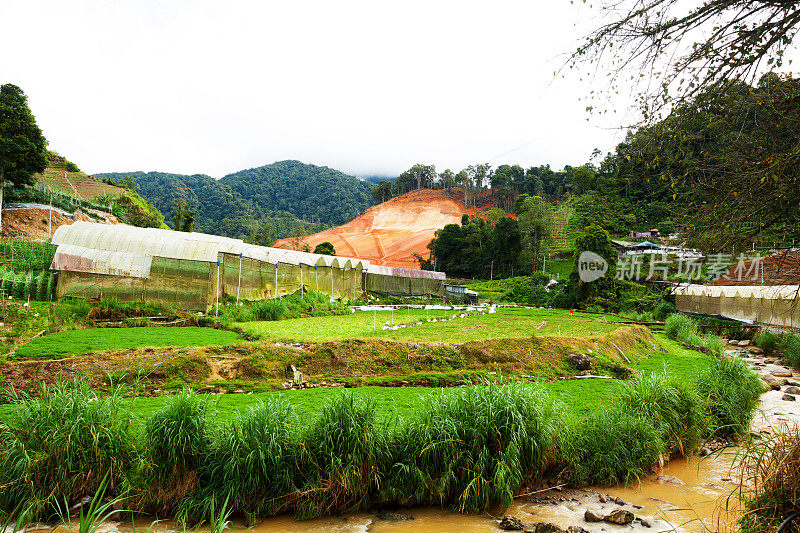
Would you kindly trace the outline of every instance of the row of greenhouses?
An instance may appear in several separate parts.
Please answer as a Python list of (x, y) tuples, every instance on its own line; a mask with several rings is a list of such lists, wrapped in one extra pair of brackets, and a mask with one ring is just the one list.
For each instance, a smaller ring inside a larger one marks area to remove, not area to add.
[(273, 298), (301, 291), (318, 291), (343, 300), (357, 299), (366, 290), (397, 295), (438, 296), (443, 295), (444, 273), (376, 266), (362, 259), (312, 254), (298, 251), (251, 245), (239, 240), (207, 234), (84, 222), (58, 227), (51, 241), (57, 246), (51, 268), (58, 271), (57, 295), (64, 296), (149, 301), (169, 304), (189, 310), (207, 310), (219, 299), (255, 300)]

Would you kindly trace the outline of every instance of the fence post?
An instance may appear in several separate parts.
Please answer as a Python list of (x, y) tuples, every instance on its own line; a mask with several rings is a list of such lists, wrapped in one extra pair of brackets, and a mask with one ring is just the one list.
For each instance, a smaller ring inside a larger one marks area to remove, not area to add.
[(216, 289), (215, 293), (216, 292), (215, 296), (216, 302), (215, 317), (218, 317), (219, 296), (220, 282), (220, 269), (221, 263), (218, 258), (217, 263)]
[(241, 279), (242, 261), (242, 253), (240, 253), (239, 262), (238, 274), (237, 291), (236, 305), (238, 306), (239, 304), (240, 290)]

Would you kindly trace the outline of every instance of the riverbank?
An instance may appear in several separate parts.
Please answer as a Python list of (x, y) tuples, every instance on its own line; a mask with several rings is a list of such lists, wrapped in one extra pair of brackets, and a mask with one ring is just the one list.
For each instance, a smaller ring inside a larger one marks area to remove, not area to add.
[[(144, 421), (137, 433), (128, 401), (121, 398), (98, 399), (86, 386), (71, 387), (63, 384), (38, 397), (19, 401), (4, 430), (0, 482), (7, 488), (0, 497), (0, 504), (8, 510), (20, 502), (41, 502), (31, 518), (47, 517), (49, 501), (78, 499), (93, 493), (106, 476), (112, 496), (127, 487), (125, 508), (162, 515), (176, 515), (191, 522), (207, 518), (212, 502), (218, 510), (226, 499), (233, 510), (252, 519), (289, 512), (300, 518), (349, 512), (376, 507), (438, 505), (465, 512), (500, 512), (511, 505), (518, 494), (555, 482), (573, 485), (635, 482), (670, 455), (689, 455), (699, 449), (704, 437), (748, 421), (761, 386), (739, 359), (706, 357), (710, 365), (691, 383), (660, 373), (645, 375), (630, 384), (623, 383), (606, 407), (592, 409), (588, 417), (555, 399), (541, 384), (493, 384), (435, 391), (415, 404), (406, 417), (380, 418), (375, 400), (340, 391), (325, 402), (311, 425), (300, 422), (291, 404), (279, 395), (233, 416), (228, 423), (220, 422), (207, 396), (180, 395), (169, 398)], [(723, 389), (727, 403), (722, 406), (701, 398), (720, 398)]]

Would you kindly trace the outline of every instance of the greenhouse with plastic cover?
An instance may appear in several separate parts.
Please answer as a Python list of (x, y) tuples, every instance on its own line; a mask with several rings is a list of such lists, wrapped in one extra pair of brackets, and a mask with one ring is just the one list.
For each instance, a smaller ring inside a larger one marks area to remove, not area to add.
[(274, 298), (304, 290), (315, 290), (343, 300), (357, 299), (366, 290), (391, 294), (441, 296), (445, 273), (375, 266), (364, 260), (251, 245), (239, 240), (207, 234), (86, 222), (77, 222), (57, 228), (51, 242), (57, 246), (51, 269), (59, 271), (57, 293), (59, 297), (108, 298), (164, 303), (188, 310), (208, 310), (219, 298), (231, 297), (243, 300)]

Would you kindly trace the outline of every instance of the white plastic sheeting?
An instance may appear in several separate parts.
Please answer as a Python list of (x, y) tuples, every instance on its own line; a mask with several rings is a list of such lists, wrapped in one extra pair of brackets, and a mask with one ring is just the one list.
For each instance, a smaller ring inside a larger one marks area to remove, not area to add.
[(677, 310), (693, 313), (722, 316), (738, 320), (788, 327), (800, 327), (800, 285), (748, 286), (722, 286), (684, 285), (674, 288)]
[(400, 277), (445, 280), (446, 276), (444, 272), (410, 269), (377, 265), (370, 265), (367, 269), (367, 274), (373, 274)]
[(59, 245), (50, 268), (54, 270), (65, 270), (69, 271), (130, 277), (137, 278), (149, 278), (153, 256), (87, 248), (74, 245)]
[(194, 234), (151, 228), (141, 228), (124, 225), (110, 225), (79, 221), (72, 224), (59, 226), (53, 236), (52, 243), (58, 245), (74, 245), (92, 249), (169, 258), (212, 262), (216, 262), (222, 243), (214, 240), (199, 238)]
[(324, 266), (347, 269), (354, 268), (365, 270), (369, 265), (368, 261), (352, 258), (320, 255), (305, 252), (252, 245), (236, 239), (200, 233), (189, 233), (153, 228), (141, 228), (124, 225), (111, 225), (80, 221), (72, 224), (59, 226), (53, 236), (52, 243), (56, 245), (74, 245), (86, 248), (178, 259), (217, 262), (220, 253), (236, 255), (272, 264), (281, 264), (312, 266)]

